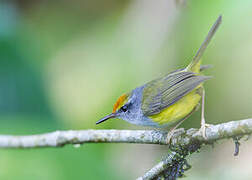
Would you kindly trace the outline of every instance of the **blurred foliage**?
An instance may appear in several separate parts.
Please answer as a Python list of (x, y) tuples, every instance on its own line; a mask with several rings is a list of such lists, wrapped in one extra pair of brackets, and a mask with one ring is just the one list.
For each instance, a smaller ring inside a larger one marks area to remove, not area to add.
[[(135, 1), (117, 0), (101, 1), (82, 0), (68, 1), (64, 0), (46, 1), (17, 0), (15, 1), (0, 1), (0, 128), (1, 134), (33, 134), (65, 129), (102, 128), (133, 129), (145, 128), (132, 125), (120, 120), (113, 120), (96, 127), (94, 122), (111, 111), (113, 103), (119, 95), (177, 68), (186, 66), (199, 47), (209, 29), (219, 14), (223, 14), (223, 23), (207, 50), (203, 58), (205, 64), (212, 64), (215, 66), (206, 73), (216, 77), (206, 83), (207, 98), (206, 103), (206, 117), (208, 123), (218, 123), (226, 121), (251, 117), (252, 98), (250, 94), (252, 87), (250, 82), (251, 72), (252, 43), (251, 1), (220, 0), (207, 1), (193, 0), (183, 1), (183, 7), (176, 2), (163, 0), (158, 2), (141, 0)], [(166, 147), (139, 145), (84, 145), (79, 148), (70, 147), (27, 150), (0, 150), (0, 179), (132, 179), (142, 174), (160, 159), (159, 157), (167, 152)], [(217, 176), (227, 179), (238, 177), (233, 175), (236, 171), (228, 175), (228, 168), (223, 168), (223, 172), (210, 165), (218, 161), (218, 167), (223, 167), (223, 163), (213, 156), (222, 157), (228, 150), (213, 151), (214, 155), (209, 152), (192, 159), (197, 169), (192, 168), (187, 178), (200, 179), (207, 174), (215, 180)], [(199, 127), (199, 111), (181, 125), (186, 128)], [(233, 161), (226, 159), (222, 162), (230, 161), (229, 169), (236, 167)], [(200, 162), (212, 162), (207, 165), (202, 166)], [(252, 175), (248, 173), (243, 179)]]

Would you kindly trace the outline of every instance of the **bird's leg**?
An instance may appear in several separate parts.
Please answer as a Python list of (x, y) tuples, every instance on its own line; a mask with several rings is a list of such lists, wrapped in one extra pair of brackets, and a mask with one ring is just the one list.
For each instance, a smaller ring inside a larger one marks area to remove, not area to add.
[(178, 126), (179, 126), (190, 116), (191, 116), (192, 113), (197, 110), (198, 106), (196, 106), (189, 114), (178, 122), (175, 126), (170, 129), (167, 135), (166, 139), (166, 143), (169, 144), (172, 136), (173, 136), (174, 133)]
[(179, 126), (186, 120), (188, 116), (186, 117), (181, 120), (180, 119), (180, 123), (179, 121), (175, 126), (170, 129), (167, 135), (166, 139), (166, 143), (169, 144), (172, 136), (173, 136), (174, 133), (178, 126)]
[(204, 139), (206, 139), (206, 127), (209, 127), (210, 125), (205, 123), (205, 91), (203, 87), (202, 89), (202, 96), (201, 111), (201, 127), (199, 131), (201, 132)]

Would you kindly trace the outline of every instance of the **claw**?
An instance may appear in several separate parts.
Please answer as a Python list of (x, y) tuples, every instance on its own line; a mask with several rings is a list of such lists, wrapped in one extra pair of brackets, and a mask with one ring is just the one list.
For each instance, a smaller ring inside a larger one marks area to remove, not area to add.
[(200, 130), (199, 130), (205, 140), (206, 138), (206, 126), (201, 126)]
[(174, 132), (170, 131), (169, 131), (166, 138), (166, 143), (169, 144), (170, 144), (172, 136), (173, 136)]
[(174, 129), (174, 128), (170, 130), (167, 135), (166, 139), (166, 143), (169, 144), (171, 143), (171, 140), (173, 136), (178, 136), (184, 133), (185, 133), (185, 132), (184, 128)]
[(210, 124), (202, 124), (200, 129), (199, 130), (199, 131), (202, 135), (204, 139), (207, 139), (206, 134), (206, 128), (210, 127), (212, 125)]
[(210, 127), (212, 125), (210, 124), (205, 123), (205, 127)]

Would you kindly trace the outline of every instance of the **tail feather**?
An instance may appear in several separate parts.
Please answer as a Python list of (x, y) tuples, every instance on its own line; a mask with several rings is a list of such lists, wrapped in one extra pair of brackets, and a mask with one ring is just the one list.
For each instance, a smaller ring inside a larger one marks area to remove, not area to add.
[(200, 70), (200, 64), (201, 64), (200, 60), (204, 52), (210, 41), (214, 35), (218, 28), (221, 23), (222, 19), (222, 16), (220, 15), (210, 30), (207, 36), (204, 41), (201, 45), (199, 49), (193, 59), (191, 63), (187, 66), (186, 70), (194, 72), (199, 72)]

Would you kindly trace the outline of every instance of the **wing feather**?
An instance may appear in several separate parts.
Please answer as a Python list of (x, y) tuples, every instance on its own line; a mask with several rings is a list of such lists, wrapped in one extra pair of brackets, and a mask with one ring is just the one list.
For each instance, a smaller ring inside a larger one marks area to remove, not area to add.
[(209, 76), (204, 76), (196, 74), (192, 72), (182, 71), (178, 72), (175, 72), (166, 76), (162, 78), (157, 79), (146, 84), (143, 93), (142, 109), (144, 115), (148, 116), (160, 113), (163, 109), (168, 107), (170, 106), (179, 100), (194, 89), (195, 88), (201, 84), (201, 83), (210, 78)]

